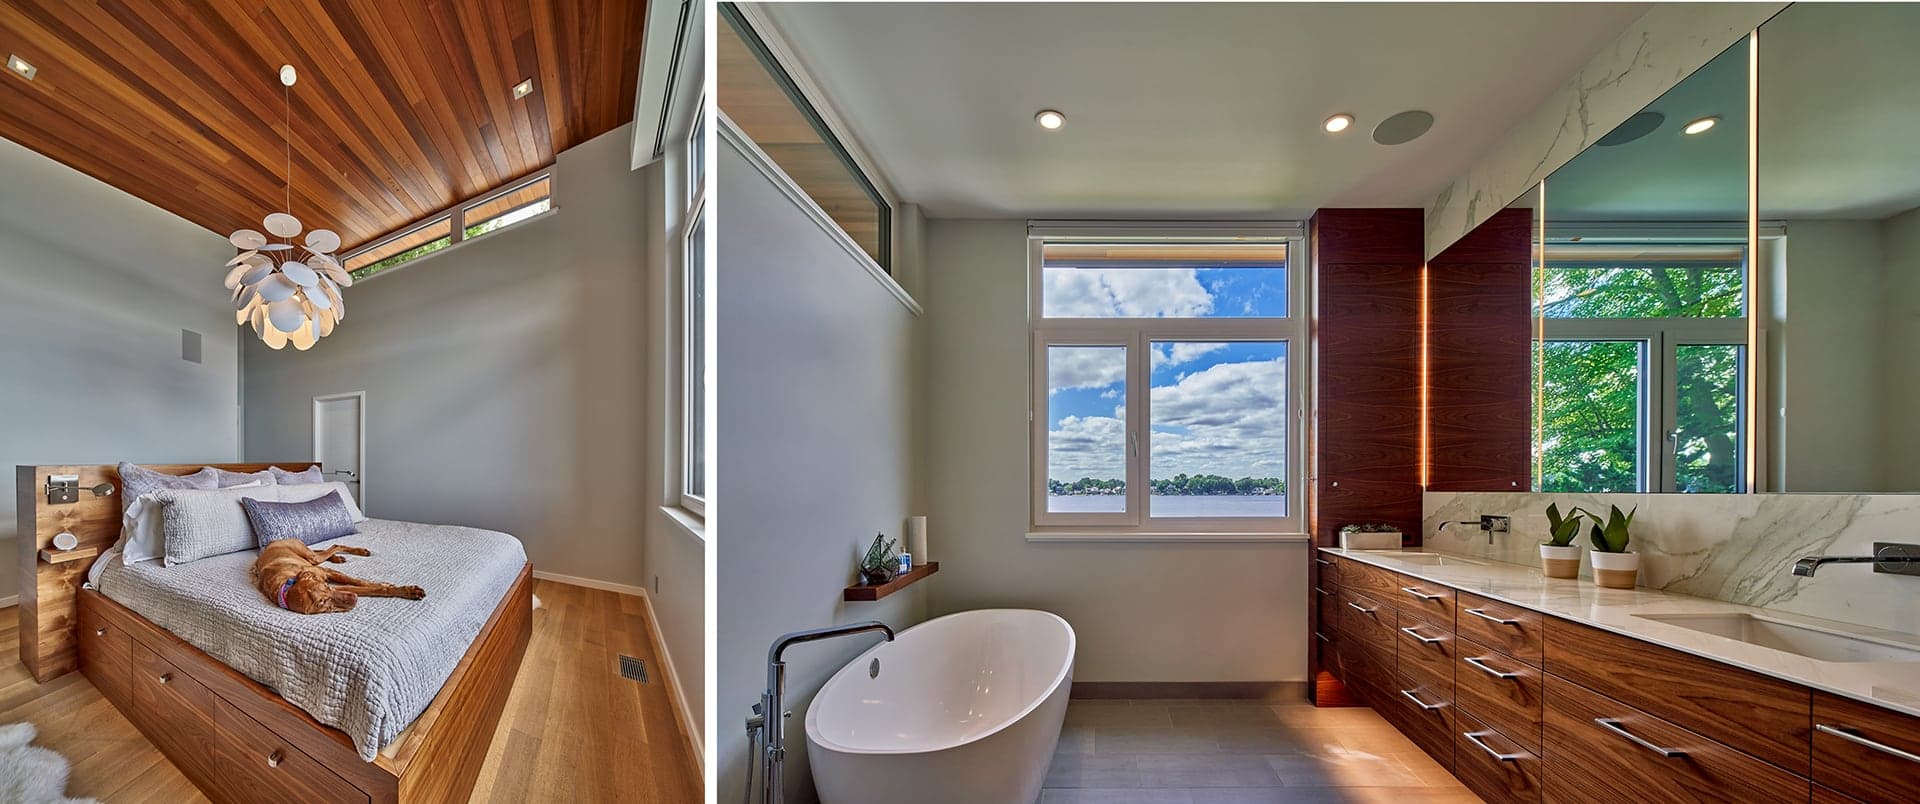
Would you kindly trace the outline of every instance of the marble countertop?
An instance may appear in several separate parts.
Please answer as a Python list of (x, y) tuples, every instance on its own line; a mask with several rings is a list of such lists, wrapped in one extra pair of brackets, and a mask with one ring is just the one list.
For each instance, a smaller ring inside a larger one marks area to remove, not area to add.
[(1371, 551), (1319, 548), (1326, 552), (1511, 604), (1915, 716), (1920, 716), (1920, 662), (1841, 662), (1823, 661), (1646, 618), (1637, 615), (1749, 613), (1784, 622), (1886, 642), (1920, 650), (1920, 637), (1756, 607), (1647, 589), (1620, 590), (1600, 588), (1587, 579), (1547, 579), (1538, 567), (1496, 562), (1478, 557), (1444, 565), (1422, 565), (1395, 558), (1417, 551)]

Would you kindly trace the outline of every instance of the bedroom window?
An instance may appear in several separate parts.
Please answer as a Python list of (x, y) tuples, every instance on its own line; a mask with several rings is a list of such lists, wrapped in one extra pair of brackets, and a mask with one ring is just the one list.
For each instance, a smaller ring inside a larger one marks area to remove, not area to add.
[(1211, 227), (1172, 239), (1052, 232), (1031, 237), (1033, 539), (1198, 537), (1298, 535), (1304, 527), (1301, 487), (1306, 338), (1302, 272), (1291, 270), (1301, 242), (1287, 230), (1234, 232)]
[(547, 168), (436, 213), (405, 229), (356, 248), (345, 255), (343, 265), (357, 281), (367, 278), (539, 216), (554, 209), (552, 168)]
[[(708, 130), (704, 113), (697, 113), (682, 146), (685, 169), (683, 174), (685, 211), (679, 240), (682, 296), (682, 442), (684, 446), (680, 470), (680, 505), (694, 514), (704, 516), (708, 491), (706, 485), (708, 444), (706, 439), (707, 373), (706, 293), (708, 256), (706, 245), (708, 176), (706, 139)], [(694, 108), (704, 109), (704, 101)]]

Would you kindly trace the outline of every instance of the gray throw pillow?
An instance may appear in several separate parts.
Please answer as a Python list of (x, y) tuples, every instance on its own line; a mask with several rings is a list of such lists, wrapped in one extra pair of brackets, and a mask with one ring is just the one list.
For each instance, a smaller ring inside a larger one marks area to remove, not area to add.
[(171, 475), (122, 461), (116, 466), (120, 480), (120, 490), (123, 518), (134, 502), (144, 495), (162, 489), (214, 489), (220, 486), (217, 471), (208, 466), (190, 475)]
[(303, 502), (274, 502), (245, 498), (239, 501), (253, 527), (257, 545), (262, 548), (276, 540), (295, 539), (308, 545), (357, 533), (351, 514), (338, 491), (330, 491), (323, 496)]
[(355, 524), (367, 518), (357, 504), (346, 484), (337, 480), (318, 484), (284, 485), (277, 488), (277, 495), (269, 498), (263, 495), (262, 499), (274, 499), (279, 502), (304, 502), (337, 492)]
[(162, 506), (162, 528), (164, 536), (164, 564), (173, 566), (213, 556), (253, 549), (256, 545), (252, 527), (240, 500), (248, 498), (274, 500), (277, 486), (253, 486), (214, 490), (164, 489), (153, 492), (153, 500)]
[(234, 472), (215, 467), (207, 467), (213, 470), (218, 478), (218, 488), (225, 488), (242, 486), (256, 482), (262, 485), (277, 485), (277, 480), (270, 469), (264, 469), (257, 472), (247, 473)]
[(316, 484), (325, 482), (325, 478), (319, 466), (313, 466), (299, 472), (290, 472), (277, 467), (270, 467), (268, 471), (272, 474), (277, 484), (284, 485)]

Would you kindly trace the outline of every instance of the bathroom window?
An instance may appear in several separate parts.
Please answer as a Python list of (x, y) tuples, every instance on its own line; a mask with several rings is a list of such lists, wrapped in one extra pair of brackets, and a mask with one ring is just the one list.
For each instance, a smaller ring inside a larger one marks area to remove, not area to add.
[(1159, 538), (1284, 535), (1302, 532), (1301, 447), (1305, 322), (1299, 304), (1305, 279), (1290, 268), (1300, 241), (1285, 230), (1226, 231), (1212, 227), (1163, 239), (1106, 231), (1081, 234), (1050, 231), (1032, 238), (1033, 408), (1034, 483), (1032, 524), (1035, 538)]
[(1746, 376), (1746, 301), (1744, 247), (1739, 244), (1614, 243), (1549, 245), (1537, 295), (1543, 340), (1536, 355), (1540, 411), (1536, 486), (1543, 492), (1664, 492), (1733, 493), (1745, 491)]

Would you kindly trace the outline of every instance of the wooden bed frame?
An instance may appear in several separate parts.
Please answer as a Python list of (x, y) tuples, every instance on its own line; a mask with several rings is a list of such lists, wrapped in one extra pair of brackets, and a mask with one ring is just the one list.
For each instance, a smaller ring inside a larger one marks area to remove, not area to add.
[[(361, 761), (349, 736), (320, 722), (268, 689), (96, 591), (79, 589), (92, 562), (118, 539), (120, 524), (119, 478), (114, 466), (20, 466), (17, 471), (21, 553), (20, 651), (23, 664), (42, 682), (78, 669), (208, 796), (216, 801), (442, 802), (467, 799), (483, 763), (531, 635), (531, 566), (524, 567), (448, 680), (420, 717), (372, 762)], [(48, 503), (46, 489), (49, 475), (80, 475), (80, 499), (73, 503)], [(256, 472), (270, 464), (191, 464), (146, 467), (171, 474), (187, 474), (209, 465), (236, 472)], [(51, 546), (54, 533), (74, 532), (80, 544), (61, 552)], [(116, 494), (99, 498), (86, 489), (110, 482)], [(315, 463), (272, 464), (296, 472)]]

